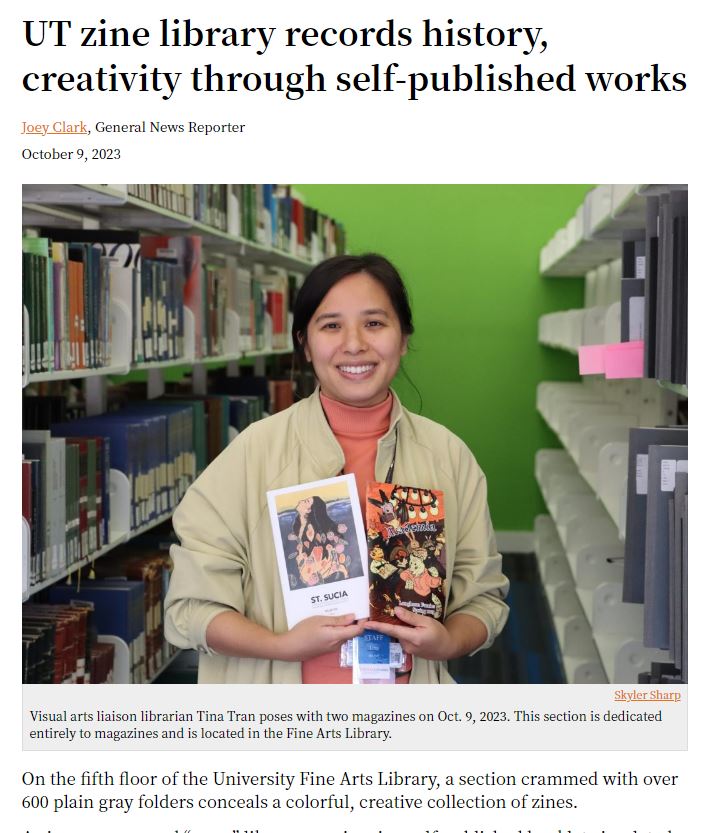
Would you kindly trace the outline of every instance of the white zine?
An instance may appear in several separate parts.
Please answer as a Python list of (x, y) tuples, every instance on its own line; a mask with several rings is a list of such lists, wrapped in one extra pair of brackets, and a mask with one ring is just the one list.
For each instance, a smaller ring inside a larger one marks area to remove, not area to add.
[(369, 613), (367, 555), (366, 538), (354, 474), (350, 474), (302, 484), (266, 492), (288, 627), (314, 615), (336, 616), (351, 613), (357, 618), (367, 618)]

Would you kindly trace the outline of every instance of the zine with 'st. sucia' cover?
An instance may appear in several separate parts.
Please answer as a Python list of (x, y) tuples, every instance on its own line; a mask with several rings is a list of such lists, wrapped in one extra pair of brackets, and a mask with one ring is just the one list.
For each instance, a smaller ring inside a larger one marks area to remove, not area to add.
[(367, 486), (366, 514), (369, 572), (370, 619), (395, 623), (394, 607), (402, 606), (418, 614), (428, 615), (440, 620), (444, 618), (446, 573), (444, 493), (437, 490), (373, 482)]
[(368, 580), (366, 543), (361, 512), (354, 475), (350, 474), (266, 492), (287, 619), (289, 628), (306, 618), (315, 615), (333, 616), (353, 613), (356, 618), (366, 618), (368, 614)]

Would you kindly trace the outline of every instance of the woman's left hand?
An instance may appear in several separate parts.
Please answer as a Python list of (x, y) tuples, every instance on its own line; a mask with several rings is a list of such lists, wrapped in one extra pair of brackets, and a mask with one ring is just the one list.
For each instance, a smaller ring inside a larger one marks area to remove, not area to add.
[(406, 652), (424, 659), (441, 661), (460, 657), (480, 647), (487, 639), (487, 629), (482, 621), (472, 616), (458, 613), (449, 617), (444, 624), (429, 616), (414, 613), (406, 608), (399, 606), (394, 609), (396, 617), (403, 624), (394, 624), (370, 621), (366, 622), (366, 629), (380, 632), (397, 639)]
[(371, 621), (366, 623), (366, 628), (391, 636), (399, 641), (405, 652), (425, 659), (436, 660), (444, 660), (453, 657), (456, 646), (452, 637), (447, 627), (437, 620), (429, 616), (417, 614), (403, 607), (395, 607), (396, 618), (403, 624), (393, 624)]

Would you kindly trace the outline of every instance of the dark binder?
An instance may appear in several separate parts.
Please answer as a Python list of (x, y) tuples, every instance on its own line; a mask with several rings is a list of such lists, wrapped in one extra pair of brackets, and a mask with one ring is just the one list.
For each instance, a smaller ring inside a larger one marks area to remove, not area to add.
[(659, 197), (647, 197), (645, 213), (645, 314), (644, 337), (645, 346), (644, 357), (644, 376), (648, 378), (655, 378), (656, 360), (656, 330), (658, 266), (658, 231)]
[(688, 218), (685, 214), (674, 219), (674, 269), (673, 292), (673, 338), (672, 371), (671, 381), (677, 384), (687, 384), (688, 298)]
[(672, 503), (673, 513), (673, 554), (671, 580), (671, 602), (670, 606), (674, 664), (678, 669), (683, 670), (684, 643), (685, 637), (684, 629), (685, 625), (684, 618), (686, 607), (686, 594), (687, 590), (684, 575), (685, 560), (686, 556), (684, 535), (685, 531), (685, 500), (688, 493), (688, 472), (676, 472), (674, 496)]
[(674, 426), (655, 428), (631, 428), (629, 434), (629, 450), (627, 492), (626, 523), (625, 532), (623, 602), (644, 603), (644, 577), (646, 530), (647, 480), (646, 458), (650, 445), (661, 444), (686, 445), (688, 440), (687, 428)]
[(679, 462), (688, 461), (688, 448), (683, 445), (650, 445), (648, 452), (648, 486), (646, 520), (644, 587), (644, 646), (669, 651), (671, 630), (670, 613), (670, 578), (669, 501), (673, 499), (675, 484), (675, 471), (670, 478), (668, 468), (672, 463), (674, 469)]

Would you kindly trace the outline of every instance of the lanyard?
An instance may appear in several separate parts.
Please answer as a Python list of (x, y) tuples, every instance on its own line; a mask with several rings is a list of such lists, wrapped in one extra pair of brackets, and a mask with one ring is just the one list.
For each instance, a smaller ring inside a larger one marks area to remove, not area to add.
[[(391, 463), (387, 471), (384, 482), (387, 483), (392, 483), (396, 461), (397, 448), (398, 444), (398, 426), (396, 423), (394, 434), (395, 432), (395, 441)], [(342, 475), (345, 474), (345, 470), (341, 469), (342, 470), (338, 473)]]
[(397, 448), (398, 444), (398, 426), (396, 422), (395, 431), (395, 442), (393, 452), (392, 460), (388, 470), (386, 474), (384, 482), (388, 483), (392, 483), (393, 481), (394, 470), (396, 461)]

